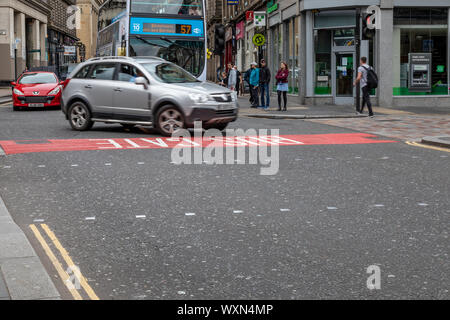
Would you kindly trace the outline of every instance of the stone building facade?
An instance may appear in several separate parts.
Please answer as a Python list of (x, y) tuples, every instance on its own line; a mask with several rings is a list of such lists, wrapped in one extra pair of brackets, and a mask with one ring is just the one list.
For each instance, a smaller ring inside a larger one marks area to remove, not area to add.
[(48, 63), (57, 67), (60, 72), (70, 63), (74, 63), (77, 62), (77, 44), (78, 42), (76, 26), (76, 0), (47, 0), (50, 8), (51, 8), (49, 19), (48, 32)]
[(76, 35), (84, 46), (84, 55), (83, 52), (83, 47), (81, 46), (79, 50), (79, 61), (81, 61), (94, 57), (96, 52), (97, 35), (98, 35), (97, 29), (99, 12), (100, 7), (104, 1), (102, 0), (77, 0), (76, 3), (80, 10), (80, 18), (81, 28), (77, 29)]
[(26, 68), (43, 66), (47, 65), (46, 41), (48, 18), (50, 14), (49, 4), (47, 0), (0, 0), (0, 59), (1, 63), (0, 74), (0, 83), (6, 83), (15, 80)]

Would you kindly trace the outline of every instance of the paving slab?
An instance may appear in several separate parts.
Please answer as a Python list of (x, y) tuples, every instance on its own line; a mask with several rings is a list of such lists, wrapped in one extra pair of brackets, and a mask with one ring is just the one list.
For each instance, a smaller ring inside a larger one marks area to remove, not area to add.
[(0, 299), (41, 299), (58, 298), (60, 296), (47, 272), (38, 257), (24, 233), (12, 219), (3, 201), (0, 196)]
[(2, 275), (0, 272), (0, 300), (6, 299), (4, 300), (10, 300), (10, 296), (8, 290), (6, 286), (5, 280), (4, 280)]
[(43, 299), (59, 297), (59, 294), (54, 285), (50, 277), (44, 268), (38, 257), (30, 257), (26, 258), (9, 260), (1, 264), (1, 270), (4, 276), (6, 284), (12, 300), (28, 300)]

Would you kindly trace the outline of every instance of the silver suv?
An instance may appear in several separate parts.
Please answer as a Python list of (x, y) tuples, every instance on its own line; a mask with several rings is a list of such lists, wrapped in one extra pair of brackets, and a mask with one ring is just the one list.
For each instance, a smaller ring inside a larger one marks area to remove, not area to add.
[(157, 128), (162, 135), (169, 136), (178, 129), (193, 127), (195, 121), (201, 121), (204, 128), (216, 128), (223, 131), (229, 123), (237, 119), (238, 111), (237, 96), (234, 92), (212, 83), (199, 81), (191, 74), (174, 64), (155, 57), (103, 57), (91, 59), (81, 64), (70, 74), (65, 82), (62, 97), (62, 110), (73, 129), (81, 131), (90, 129), (94, 122), (117, 123), (121, 124), (125, 127), (132, 127), (136, 125), (151, 126)]

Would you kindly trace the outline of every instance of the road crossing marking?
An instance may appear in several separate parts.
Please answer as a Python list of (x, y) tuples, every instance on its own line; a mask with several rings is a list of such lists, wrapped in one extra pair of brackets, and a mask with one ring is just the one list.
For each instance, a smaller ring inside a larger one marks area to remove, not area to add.
[(220, 148), (232, 147), (248, 147), (279, 146), (297, 146), (320, 145), (347, 145), (362, 144), (385, 143), (395, 143), (399, 141), (391, 140), (380, 140), (376, 135), (364, 133), (339, 133), (334, 134), (284, 135), (237, 136), (225, 137), (197, 137), (191, 138), (181, 137), (135, 138), (95, 139), (66, 139), (30, 140), (6, 140), (0, 141), (0, 145), (7, 155), (14, 154), (40, 152), (74, 151), (93, 150), (129, 150), (187, 148), (222, 147)]

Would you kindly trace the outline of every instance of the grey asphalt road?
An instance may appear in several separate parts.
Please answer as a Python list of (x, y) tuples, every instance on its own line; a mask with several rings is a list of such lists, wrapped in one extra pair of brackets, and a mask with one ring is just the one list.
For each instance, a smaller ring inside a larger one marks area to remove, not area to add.
[[(170, 163), (171, 150), (153, 149), (139, 150), (81, 151), (20, 154), (0, 157), (0, 193), (15, 220), (26, 233), (64, 296), (70, 298), (44, 252), (29, 230), (29, 225), (41, 218), (51, 228), (100, 299), (405, 299), (448, 299), (450, 286), (449, 241), (450, 189), (449, 185), (450, 153), (414, 147), (399, 142), (384, 144), (292, 146), (280, 146), (280, 172), (273, 176), (260, 176), (260, 165), (175, 165)], [(0, 108), (0, 140), (43, 139), (156, 137), (157, 133), (146, 133), (137, 129), (127, 132), (119, 126), (97, 125), (89, 132), (73, 132), (59, 111), (12, 112), (10, 108)], [(351, 130), (296, 120), (276, 120), (240, 118), (232, 128), (279, 128), (281, 134), (347, 133)], [(367, 267), (378, 265), (381, 271), (381, 290), (367, 289)]]

